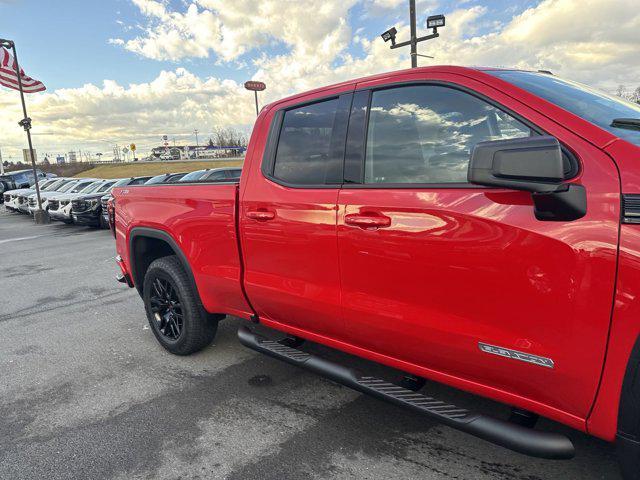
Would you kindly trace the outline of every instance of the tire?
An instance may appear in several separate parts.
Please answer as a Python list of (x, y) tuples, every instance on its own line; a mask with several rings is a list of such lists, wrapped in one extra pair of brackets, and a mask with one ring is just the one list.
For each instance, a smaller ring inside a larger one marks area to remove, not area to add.
[(168, 351), (177, 355), (187, 355), (197, 352), (210, 344), (216, 335), (218, 322), (221, 317), (216, 315), (210, 315), (198, 304), (197, 293), (193, 287), (180, 261), (176, 255), (159, 258), (152, 262), (145, 275), (143, 285), (143, 299), (147, 316), (151, 329), (159, 343)]

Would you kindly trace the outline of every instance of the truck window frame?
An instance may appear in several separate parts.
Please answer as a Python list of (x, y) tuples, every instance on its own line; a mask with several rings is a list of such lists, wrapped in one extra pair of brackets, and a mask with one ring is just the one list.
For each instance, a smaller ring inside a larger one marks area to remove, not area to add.
[(353, 95), (353, 91), (315, 98), (286, 106), (277, 110), (272, 119), (261, 164), (261, 171), (264, 177), (275, 183), (289, 188), (308, 189), (339, 189), (345, 180), (339, 177), (335, 183), (300, 184), (288, 182), (274, 176), (276, 155), (285, 115), (288, 111), (323, 102), (337, 99), (338, 103), (330, 146), (333, 155), (337, 157), (342, 166), (337, 168), (339, 172), (344, 170), (344, 163), (345, 145)]
[[(496, 188), (472, 184), (467, 182), (449, 183), (364, 183), (367, 138), (369, 127), (369, 116), (371, 109), (372, 93), (376, 91), (400, 88), (412, 86), (436, 86), (454, 89), (472, 96), (509, 115), (529, 128), (538, 135), (549, 134), (545, 130), (508, 108), (485, 95), (464, 86), (449, 82), (436, 80), (408, 81), (393, 82), (373, 87), (356, 88), (353, 94), (352, 108), (350, 113), (348, 131), (345, 150), (343, 175), (344, 181), (342, 188), (367, 189), (483, 189)], [(565, 145), (561, 143), (563, 155), (570, 163), (571, 169), (564, 179), (566, 181), (573, 179), (580, 173), (581, 167), (576, 155)]]

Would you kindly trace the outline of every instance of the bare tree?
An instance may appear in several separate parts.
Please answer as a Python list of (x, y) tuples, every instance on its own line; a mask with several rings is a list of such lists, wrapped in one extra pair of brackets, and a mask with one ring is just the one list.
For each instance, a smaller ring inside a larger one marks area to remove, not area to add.
[(616, 95), (622, 98), (628, 98), (628, 94), (629, 96), (627, 89), (624, 85), (619, 85), (616, 91)]

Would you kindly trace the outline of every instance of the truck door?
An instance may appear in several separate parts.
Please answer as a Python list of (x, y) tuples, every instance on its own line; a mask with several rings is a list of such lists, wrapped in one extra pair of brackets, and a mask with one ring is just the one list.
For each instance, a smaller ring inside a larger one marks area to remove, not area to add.
[[(399, 365), (416, 366), (428, 377), (510, 401), (516, 398), (532, 400), (585, 419), (594, 398), (603, 362), (613, 294), (620, 198), (616, 171), (608, 156), (567, 130), (507, 96), (479, 82), (451, 74), (439, 81), (425, 82), (424, 77), (404, 85), (358, 84), (354, 97), (345, 164), (345, 185), (339, 194), (338, 239), (344, 315), (349, 344), (394, 359)], [(542, 221), (535, 219), (531, 193), (494, 189), (467, 184), (467, 171), (470, 149), (480, 141), (514, 138), (545, 133), (555, 136), (566, 147), (566, 177), (587, 187), (588, 215), (576, 221)]]
[(340, 317), (340, 294), (338, 268), (336, 221), (338, 191), (341, 185), (345, 138), (351, 98), (350, 92), (329, 93), (320, 100), (308, 97), (277, 107), (268, 113), (262, 125), (270, 125), (267, 145), (261, 158), (254, 158), (241, 201), (241, 231), (245, 265), (245, 286), (248, 297), (262, 321), (278, 323), (324, 335), (339, 336), (344, 334)]

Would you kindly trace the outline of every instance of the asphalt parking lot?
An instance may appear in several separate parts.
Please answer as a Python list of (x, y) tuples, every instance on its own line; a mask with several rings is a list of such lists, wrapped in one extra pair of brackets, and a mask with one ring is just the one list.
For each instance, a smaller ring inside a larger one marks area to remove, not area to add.
[[(539, 428), (564, 432), (572, 438), (578, 451), (575, 460), (556, 462), (533, 459), (500, 448), (350, 390), (296, 368), (247, 350), (236, 341), (237, 318), (223, 321), (213, 346), (189, 358), (170, 355), (157, 344), (147, 325), (143, 307), (135, 291), (115, 282), (114, 243), (109, 232), (63, 225), (36, 226), (25, 216), (7, 213), (0, 207), (0, 450), (0, 479), (132, 479), (136, 478), (195, 479), (519, 479), (524, 480), (619, 479), (613, 449), (608, 444), (548, 421), (540, 421)], [(496, 415), (507, 415), (505, 407), (433, 383), (424, 389), (448, 401)], [(323, 352), (365, 369), (372, 367), (333, 352)]]

